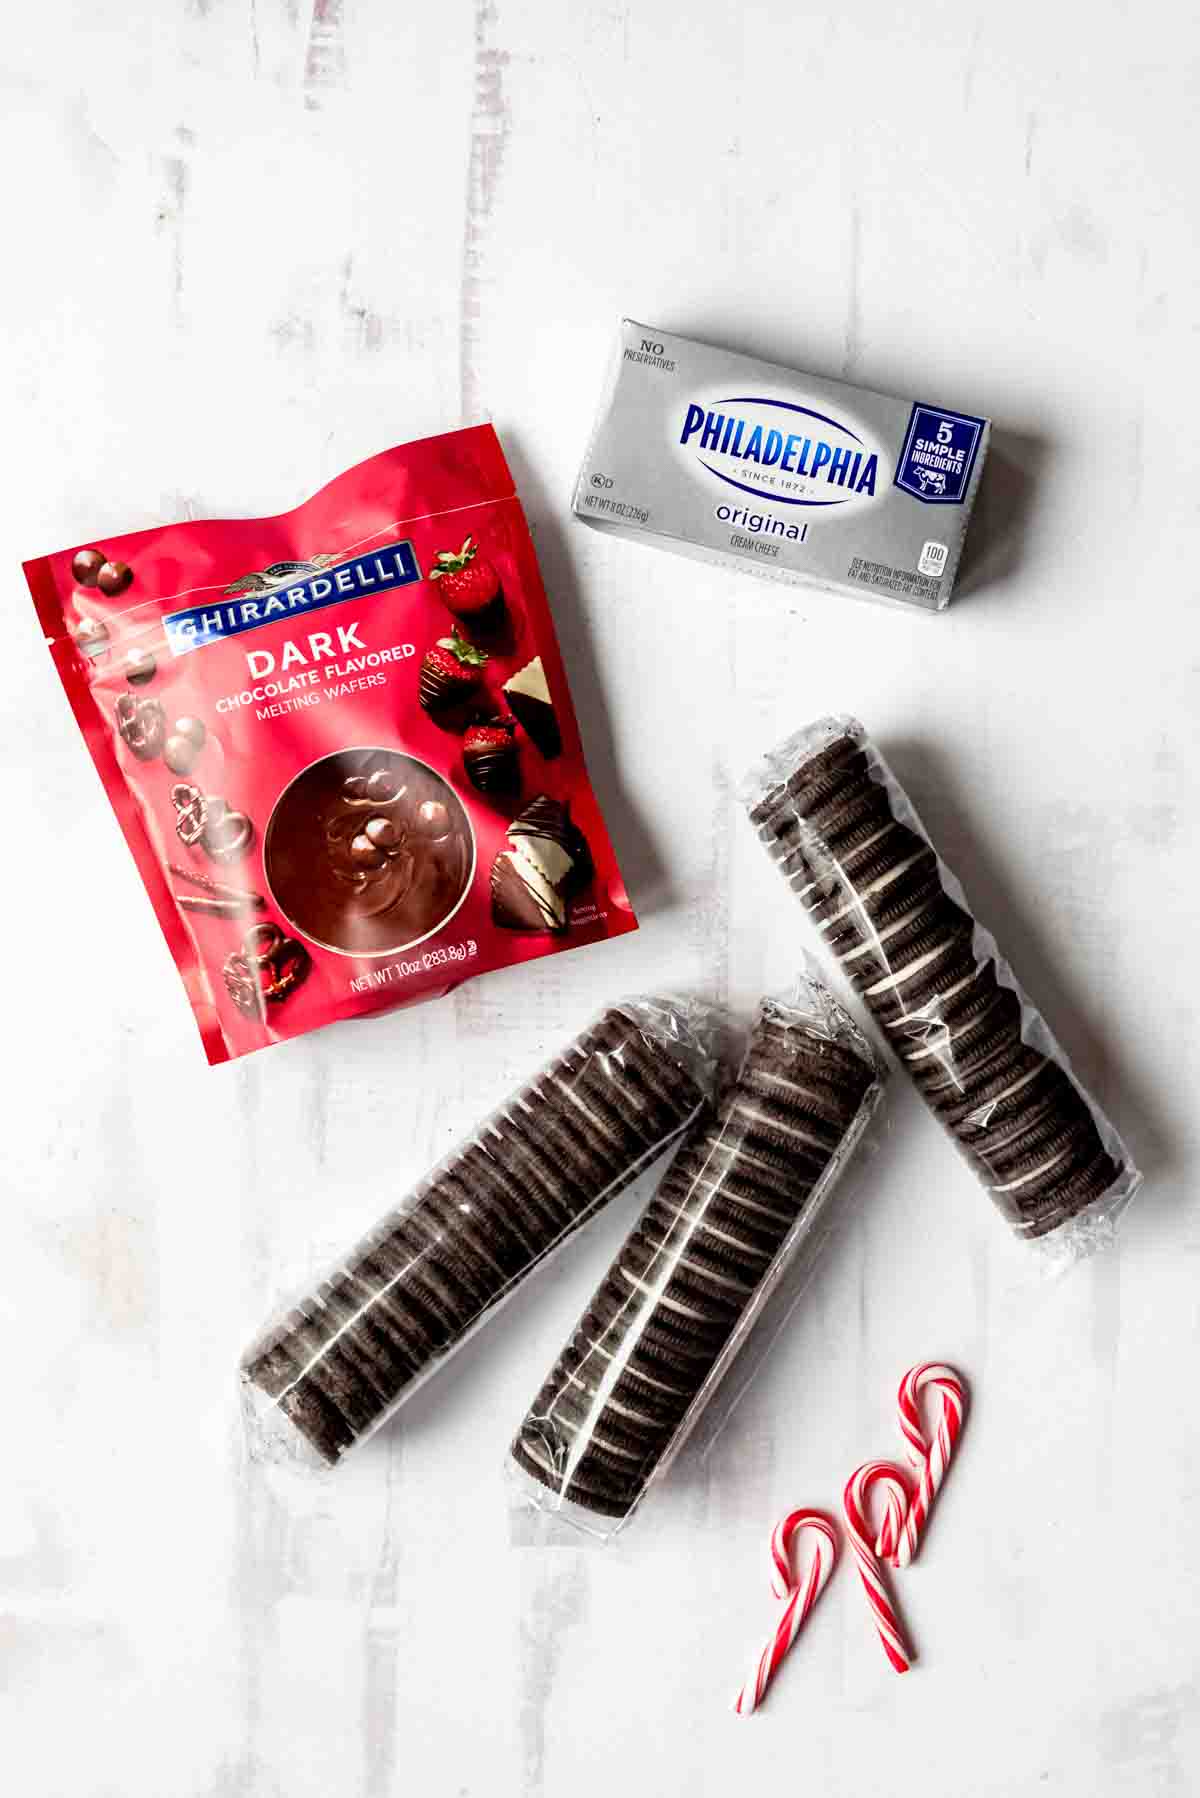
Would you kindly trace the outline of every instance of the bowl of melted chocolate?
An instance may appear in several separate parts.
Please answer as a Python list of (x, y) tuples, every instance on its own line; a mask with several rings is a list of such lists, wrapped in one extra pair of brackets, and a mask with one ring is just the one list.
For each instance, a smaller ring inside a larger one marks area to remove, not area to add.
[(308, 766), (283, 790), (273, 810), (264, 838), (264, 875), (276, 905), (293, 929), (326, 949), (363, 956), (383, 955), (415, 946), (446, 922), (464, 901), (475, 869), (475, 842), (467, 813), (453, 788), (428, 765), (397, 751), (376, 748), (341, 750)]

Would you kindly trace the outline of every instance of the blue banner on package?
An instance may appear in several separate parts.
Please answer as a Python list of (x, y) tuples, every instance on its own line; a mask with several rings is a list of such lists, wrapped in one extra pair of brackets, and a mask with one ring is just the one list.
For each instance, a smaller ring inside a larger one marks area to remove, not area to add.
[(215, 602), (167, 614), (162, 621), (169, 647), (176, 657), (289, 617), (300, 616), (353, 599), (366, 599), (381, 591), (415, 583), (422, 578), (411, 543), (405, 539), (342, 561), (324, 555), (306, 563), (280, 563), (235, 581)]
[(966, 494), (986, 420), (920, 404), (914, 404), (895, 473), (894, 485), (927, 504), (961, 504)]

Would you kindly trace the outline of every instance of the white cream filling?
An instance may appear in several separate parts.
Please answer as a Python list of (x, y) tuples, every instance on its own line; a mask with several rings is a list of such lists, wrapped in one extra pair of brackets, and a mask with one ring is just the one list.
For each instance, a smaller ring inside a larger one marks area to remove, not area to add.
[[(986, 1110), (989, 1118), (999, 1104), (1019, 1091), (1037, 1077), (1042, 1067), (1035, 1067), (1007, 1088), (986, 1102)], [(958, 1128), (964, 1128), (973, 1121), (976, 1114), (971, 1112)], [(986, 1127), (986, 1118), (978, 1127)], [(982, 1103), (979, 1109), (984, 1110)]]
[(777, 1132), (791, 1139), (802, 1142), (816, 1149), (825, 1156), (830, 1152), (826, 1142), (794, 1125), (770, 1117), (764, 1112), (744, 1101), (738, 1100), (733, 1108), (737, 1114), (765, 1127), (768, 1131)]
[(945, 953), (952, 944), (953, 938), (947, 938), (913, 963), (865, 989), (864, 996), (870, 998), (901, 986), (917, 976)]
[[(881, 1020), (882, 1028), (889, 1033), (903, 1035), (911, 1032), (914, 1022), (924, 1022), (919, 1012), (903, 1012), (894, 1020)], [(982, 964), (977, 962), (969, 974), (937, 996), (941, 1003), (947, 1003), (965, 989), (971, 982), (977, 978)]]
[(820, 923), (821, 931), (828, 932), (832, 926), (861, 908), (866, 900), (894, 882), (920, 859), (926, 852), (924, 844), (919, 851), (879, 876), (860, 891), (842, 908)]
[(873, 931), (869, 941), (842, 954), (840, 958), (843, 965), (873, 953), (878, 953), (879, 946), (910, 925), (915, 917), (928, 910), (927, 902), (923, 902), (912, 907), (883, 931)]
[[(623, 1279), (638, 1292), (654, 1300), (655, 1304), (663, 1308), (674, 1312), (694, 1322), (710, 1322), (703, 1313), (697, 1311), (668, 1296), (662, 1291), (657, 1291), (646, 1284), (622, 1264), (619, 1271)], [(673, 1267), (668, 1267), (664, 1277), (668, 1279), (673, 1275)]]
[[(876, 844), (895, 827), (896, 820), (891, 819), (876, 832), (862, 843), (855, 846), (851, 853), (857, 856), (864, 854)], [(818, 878), (798, 890), (801, 900), (807, 894), (827, 883)], [(836, 861), (834, 865), (836, 871), (835, 878), (848, 884), (848, 878), (842, 871), (842, 864)]]
[(1012, 1182), (993, 1186), (991, 1190), (998, 1192), (1011, 1192), (1039, 1179), (1052, 1170), (1069, 1155), (1069, 1150), (1062, 1150), (1048, 1161), (1028, 1174)]

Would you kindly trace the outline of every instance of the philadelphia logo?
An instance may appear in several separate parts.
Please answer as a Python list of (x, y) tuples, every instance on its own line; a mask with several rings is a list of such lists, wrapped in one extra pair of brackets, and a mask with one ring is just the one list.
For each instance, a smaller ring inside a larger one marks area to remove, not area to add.
[(169, 648), (176, 657), (293, 615), (323, 609), (349, 599), (369, 597), (380, 590), (405, 586), (422, 579), (411, 542), (400, 541), (343, 561), (331, 555), (317, 555), (307, 562), (281, 562), (232, 582), (224, 591), (221, 603), (178, 611), (164, 617), (163, 622)]
[(690, 402), (679, 438), (680, 445), (691, 449), (707, 472), (737, 490), (783, 504), (813, 507), (845, 504), (861, 496), (874, 497), (878, 470), (878, 455), (858, 433), (835, 418), (799, 404), (758, 396), (739, 396), (715, 401), (708, 407)]

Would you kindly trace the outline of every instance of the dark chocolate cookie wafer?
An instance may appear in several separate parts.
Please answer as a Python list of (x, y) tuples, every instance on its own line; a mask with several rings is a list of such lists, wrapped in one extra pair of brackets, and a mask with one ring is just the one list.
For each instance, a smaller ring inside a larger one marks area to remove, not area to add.
[(676, 1206), (662, 1199), (661, 1189), (643, 1212), (642, 1226), (649, 1239), (661, 1246), (680, 1225), (695, 1230), (698, 1246), (706, 1252), (736, 1259), (740, 1266), (759, 1275), (768, 1268), (778, 1246), (773, 1233), (748, 1226), (717, 1200), (706, 1205), (702, 1199)]
[(419, 1362), (414, 1358), (414, 1343), (377, 1316), (378, 1306), (364, 1306), (364, 1291), (347, 1278), (323, 1282), (305, 1302), (303, 1309), (314, 1320), (321, 1341), (336, 1335), (340, 1347), (356, 1361), (363, 1352), (368, 1352), (374, 1363), (383, 1365), (387, 1379), (407, 1379)]
[(343, 1354), (335, 1333), (323, 1346), (319, 1325), (309, 1318), (302, 1307), (294, 1307), (287, 1319), (288, 1332), (285, 1345), (292, 1364), (308, 1390), (320, 1394), (329, 1410), (340, 1417), (353, 1435), (369, 1424), (377, 1400)]
[(654, 1294), (658, 1313), (668, 1308), (682, 1335), (689, 1338), (707, 1332), (720, 1341), (736, 1321), (755, 1282), (745, 1282), (741, 1292), (718, 1276), (705, 1274), (696, 1261), (688, 1261), (685, 1256), (686, 1243), (692, 1232), (680, 1232), (674, 1246), (664, 1254), (652, 1245), (638, 1228), (631, 1234), (622, 1251), (621, 1273), (626, 1279), (639, 1281), (642, 1292)]
[(281, 1342), (260, 1352), (256, 1365), (255, 1386), (272, 1400), (279, 1411), (326, 1462), (334, 1463), (355, 1440), (355, 1433), (344, 1417), (305, 1373), (303, 1362)]
[(1121, 1170), (1102, 1146), (1088, 1166), (1066, 1181), (1056, 1181), (1051, 1197), (1040, 1201), (1026, 1198), (1023, 1210), (1026, 1234), (1035, 1237), (1047, 1235), (1084, 1207), (1100, 1198), (1109, 1190)]
[(966, 1079), (989, 1060), (997, 1044), (1019, 1040), (1020, 1008), (1015, 994), (1003, 987), (995, 989), (971, 1015), (952, 1024), (939, 1014), (941, 1007), (930, 1005), (923, 1014), (910, 1015), (889, 1034), (906, 1070), (931, 1102), (948, 1081), (961, 1089)]
[(736, 1081), (715, 1111), (699, 1119), (620, 1252), (522, 1424), (512, 1448), (514, 1462), (541, 1490), (604, 1517), (626, 1517), (681, 1435), (698, 1402), (757, 1310), (764, 1284), (772, 1277), (864, 1116), (879, 1078), (868, 1051), (822, 989), (808, 1011), (770, 1001), (764, 1003)]
[[(385, 1397), (390, 1384), (397, 1377), (407, 1377), (406, 1363), (395, 1355), (385, 1339), (371, 1336), (360, 1325), (315, 1297), (303, 1307), (309, 1326), (309, 1339), (314, 1342), (320, 1359), (314, 1366), (314, 1378), (329, 1372), (336, 1366), (340, 1384), (339, 1398), (346, 1391), (352, 1404), (355, 1393), (365, 1388), (376, 1404)], [(328, 1356), (322, 1350), (332, 1340), (336, 1340), (336, 1355)], [(297, 1340), (304, 1340), (300, 1331), (294, 1330)]]
[(415, 1386), (544, 1256), (649, 1164), (702, 1109), (711, 1091), (713, 1066), (699, 1029), (707, 1028), (701, 1007), (681, 1010), (656, 999), (612, 1008), (483, 1125), (352, 1251), (343, 1264), (258, 1341), (243, 1361), (243, 1378), (279, 1407), (322, 1458), (331, 1462), (378, 1426)]
[(920, 1091), (964, 1150), (1020, 1233), (1043, 1234), (1102, 1196), (1105, 1170), (1117, 1204), (1134, 1191), (1139, 1177), (1111, 1127), (1070, 1076), (1042, 1020), (1002, 971), (994, 942), (975, 923), (906, 798), (856, 722), (829, 718), (775, 750), (749, 779), (745, 796), (751, 821), (826, 943), (884, 1030)]
[[(603, 1402), (608, 1394), (624, 1410), (643, 1417), (656, 1426), (674, 1426), (687, 1407), (689, 1395), (686, 1385), (673, 1385), (660, 1379), (647, 1379), (626, 1365), (609, 1376), (612, 1356), (596, 1352), (596, 1345), (585, 1340), (576, 1340), (563, 1353), (557, 1373), (558, 1380), (567, 1380), (594, 1402)], [(547, 1399), (553, 1398), (553, 1390), (546, 1390)]]
[[(405, 1383), (415, 1375), (428, 1348), (423, 1343), (415, 1345), (404, 1321), (396, 1322), (385, 1305), (372, 1300), (361, 1305), (342, 1326), (340, 1340), (354, 1358), (369, 1357), (374, 1367), (369, 1379), (373, 1383), (376, 1374), (382, 1373), (385, 1391)], [(352, 1297), (354, 1288), (348, 1281), (339, 1285), (335, 1296), (340, 1300)]]
[(673, 1257), (678, 1278), (687, 1282), (685, 1292), (695, 1290), (702, 1301), (723, 1299), (730, 1307), (735, 1320), (768, 1266), (728, 1239), (709, 1234), (702, 1220), (696, 1219), (688, 1226), (678, 1225), (664, 1233), (643, 1217), (637, 1236), (653, 1257)]
[(973, 1153), (995, 1184), (1003, 1188), (1029, 1170), (1054, 1167), (1056, 1183), (1074, 1178), (1091, 1159), (1094, 1152), (1094, 1141), (1086, 1112), (1064, 1119), (1053, 1108), (999, 1148), (976, 1147)]
[(555, 1491), (568, 1484), (574, 1497), (589, 1510), (601, 1516), (623, 1517), (625, 1507), (610, 1495), (612, 1483), (605, 1475), (602, 1448), (598, 1447), (593, 1469), (577, 1470), (555, 1460), (556, 1438), (541, 1439), (533, 1429), (513, 1444), (511, 1452), (517, 1465), (541, 1485)]

